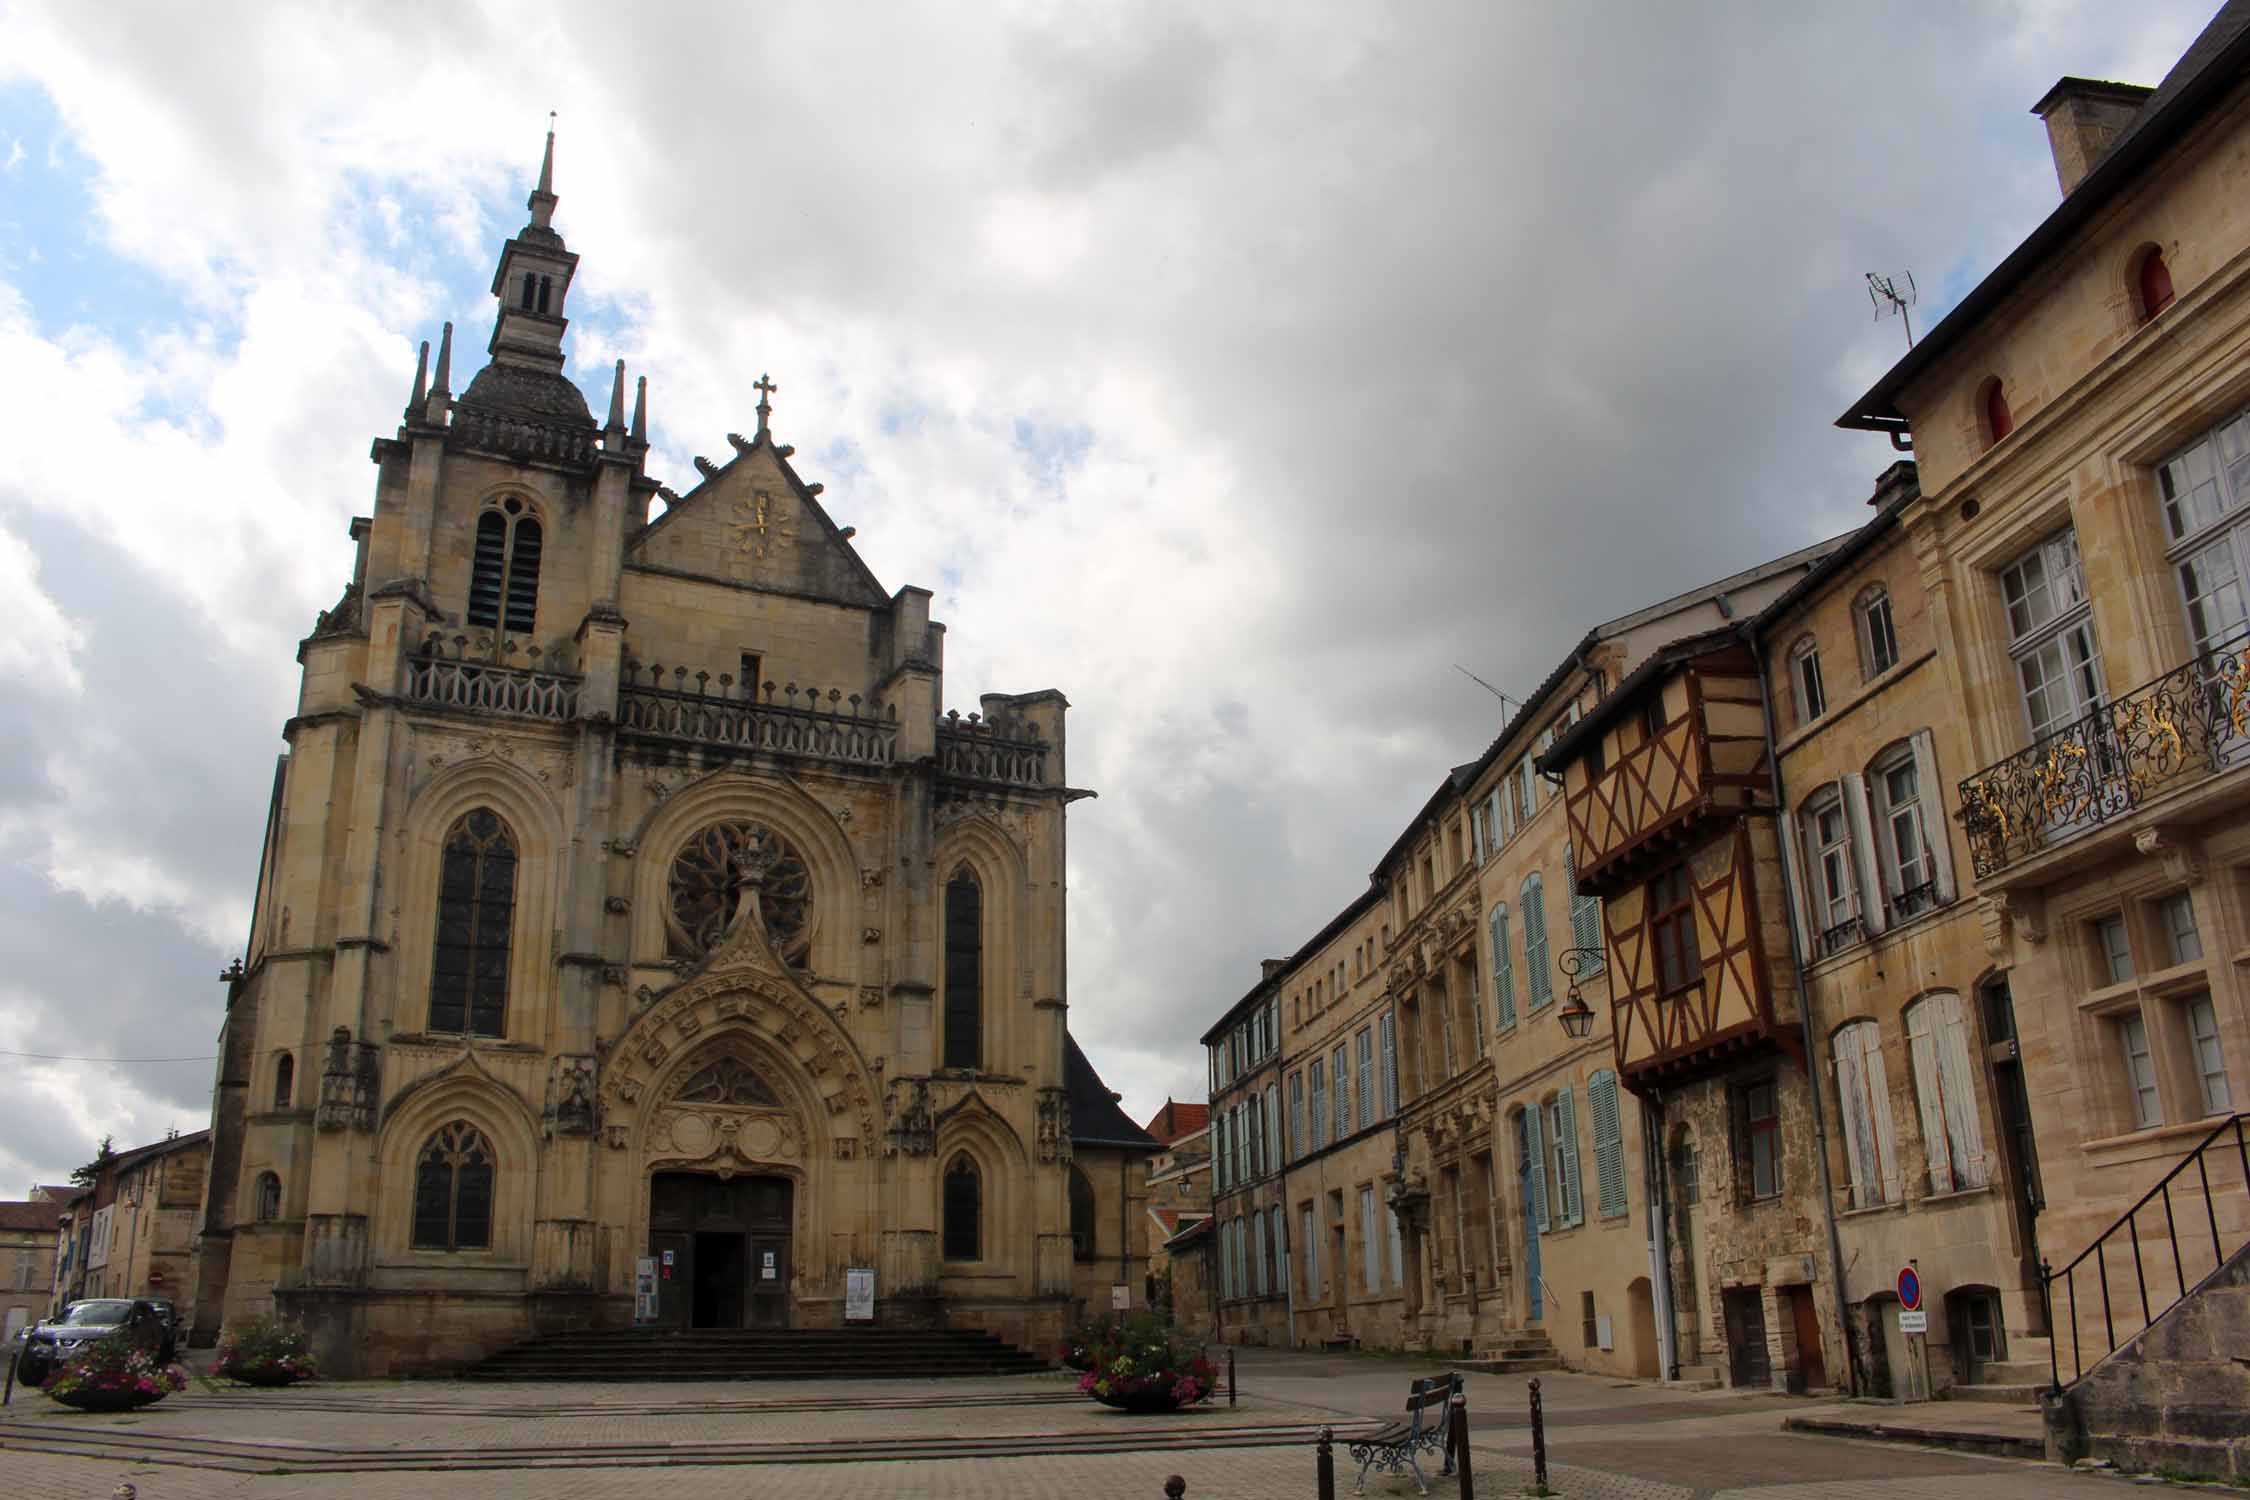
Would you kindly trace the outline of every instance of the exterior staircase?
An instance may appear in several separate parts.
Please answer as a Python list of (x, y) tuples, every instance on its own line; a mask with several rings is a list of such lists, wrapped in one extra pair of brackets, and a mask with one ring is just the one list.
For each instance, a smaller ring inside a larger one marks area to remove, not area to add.
[(572, 1331), (548, 1335), (497, 1353), (464, 1372), (465, 1379), (499, 1381), (587, 1381), (614, 1382), (869, 1379), (919, 1379), (1035, 1373), (1051, 1366), (987, 1333), (961, 1330), (845, 1328), (675, 1331), (626, 1329)]
[(1950, 1390), (1951, 1399), (2009, 1404), (2026, 1407), (2036, 1406), (2040, 1391), (2050, 1388), (2052, 1347), (2051, 1338), (2043, 1336), (2010, 1334), (2007, 1341), (2010, 1359), (1977, 1365), (1973, 1382), (1957, 1383)]
[(1446, 1361), (1449, 1368), (1466, 1372), (1491, 1374), (1530, 1373), (1564, 1369), (1563, 1364), (1546, 1333), (1538, 1329), (1511, 1329), (1500, 1333), (1470, 1356)]

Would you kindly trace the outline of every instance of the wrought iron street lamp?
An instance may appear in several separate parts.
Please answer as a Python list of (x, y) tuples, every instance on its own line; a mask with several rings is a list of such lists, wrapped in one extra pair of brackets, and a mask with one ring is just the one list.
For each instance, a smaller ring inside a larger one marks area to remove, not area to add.
[(1596, 971), (1602, 963), (1602, 950), (1595, 948), (1574, 948), (1563, 951), (1557, 964), (1570, 980), (1563, 1005), (1556, 1016), (1568, 1036), (1575, 1040), (1582, 1040), (1590, 1034), (1595, 1015), (1583, 996), (1576, 981), (1582, 973)]

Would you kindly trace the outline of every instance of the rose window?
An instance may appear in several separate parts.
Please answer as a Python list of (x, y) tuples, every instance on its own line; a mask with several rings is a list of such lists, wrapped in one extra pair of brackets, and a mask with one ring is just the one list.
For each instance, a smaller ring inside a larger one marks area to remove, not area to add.
[(730, 820), (708, 826), (691, 838), (674, 859), (670, 879), (669, 935), (675, 956), (698, 958), (716, 946), (739, 918), (759, 919), (769, 943), (785, 962), (801, 968), (805, 962), (813, 925), (811, 877), (803, 858), (783, 837), (760, 823)]

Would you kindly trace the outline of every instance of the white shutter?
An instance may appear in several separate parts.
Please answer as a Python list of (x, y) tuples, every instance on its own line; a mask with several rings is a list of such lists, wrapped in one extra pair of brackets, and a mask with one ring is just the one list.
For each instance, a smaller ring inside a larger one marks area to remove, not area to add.
[(1934, 1040), (1945, 1118), (1957, 1182), (1963, 1187), (1985, 1186), (1991, 1178), (1985, 1158), (1960, 1002), (1954, 994), (1932, 996), (1924, 1003), (1934, 1007)]
[(1931, 1193), (1946, 1193), (1955, 1190), (1955, 1177), (1946, 1125), (1936, 1039), (1932, 1034), (1932, 997), (1912, 1006), (1907, 1015), (1912, 1064)]
[(1542, 1134), (1542, 1108), (1535, 1104), (1522, 1112), (1529, 1161), (1530, 1189), (1534, 1221), (1539, 1232), (1547, 1232), (1550, 1227), (1547, 1188), (1547, 1171)]
[(1867, 1116), (1865, 1083), (1862, 1070), (1857, 1026), (1850, 1026), (1837, 1033), (1832, 1043), (1834, 1071), (1844, 1134), (1851, 1189), (1851, 1207), (1864, 1208), (1876, 1201), (1870, 1194), (1874, 1179), (1869, 1142), (1871, 1123)]
[(1535, 871), (1526, 881), (1521, 892), (1520, 902), (1525, 931), (1524, 950), (1527, 971), (1528, 1009), (1536, 1011), (1552, 1001), (1551, 978), (1547, 968), (1547, 936), (1543, 896), (1543, 881)]
[(1388, 1118), (1395, 1116), (1399, 1108), (1399, 1096), (1395, 1015), (1387, 1010), (1381, 1018), (1381, 1027), (1384, 1079), (1384, 1116)]
[(1564, 1224), (1573, 1226), (1583, 1222), (1583, 1212), (1578, 1140), (1573, 1090), (1566, 1088), (1559, 1091), (1555, 1101), (1558, 1142), (1558, 1190), (1560, 1194), (1559, 1215)]
[(1881, 863), (1872, 833), (1865, 779), (1856, 773), (1847, 773), (1841, 779), (1841, 793), (1850, 834), (1858, 904), (1865, 932), (1872, 937), (1885, 929), (1887, 912), (1880, 872)]
[(1870, 1025), (1866, 1032), (1866, 1069), (1873, 1123), (1875, 1148), (1883, 1201), (1892, 1202), (1900, 1198), (1902, 1189), (1896, 1158), (1896, 1135), (1887, 1080), (1887, 1071), (1883, 1059), (1880, 1028)]
[(1812, 943), (1817, 930), (1811, 923), (1809, 902), (1811, 898), (1804, 878), (1802, 852), (1798, 825), (1792, 813), (1784, 811), (1777, 818), (1777, 832), (1783, 858), (1785, 879), (1790, 889), (1789, 911), (1798, 931), (1798, 950), (1809, 960), (1812, 956)]
[(1956, 896), (1951, 838), (1953, 823), (1946, 813), (1946, 801), (1938, 776), (1934, 752), (1934, 737), (1929, 729), (1915, 731), (1910, 740), (1919, 796), (1923, 838), (1932, 862), (1936, 901), (1940, 904), (1950, 903)]

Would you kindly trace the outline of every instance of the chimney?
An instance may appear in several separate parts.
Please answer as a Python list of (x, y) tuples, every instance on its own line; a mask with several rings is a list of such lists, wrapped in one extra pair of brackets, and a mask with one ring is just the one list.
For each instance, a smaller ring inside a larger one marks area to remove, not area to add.
[(1899, 499), (1919, 493), (1917, 464), (1911, 460), (1902, 460), (1892, 464), (1878, 477), (1868, 503), (1879, 511), (1884, 509)]
[(1269, 958), (1261, 960), (1261, 980), (1272, 979), (1275, 975), (1288, 967), (1289, 960), (1285, 958)]
[(2061, 191), (2065, 197), (2082, 181), (2131, 123), (2154, 90), (2145, 86), (2064, 76), (2031, 110), (2045, 122)]

